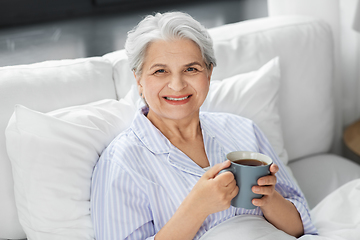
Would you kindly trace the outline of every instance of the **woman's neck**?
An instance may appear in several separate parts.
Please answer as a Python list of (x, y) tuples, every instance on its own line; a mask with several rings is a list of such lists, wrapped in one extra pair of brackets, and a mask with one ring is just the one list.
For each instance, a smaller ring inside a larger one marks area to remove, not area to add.
[(172, 142), (175, 141), (184, 141), (193, 140), (201, 137), (202, 140), (202, 134), (200, 124), (199, 112), (197, 112), (191, 116), (181, 119), (174, 119), (164, 118), (157, 115), (150, 110), (148, 111), (147, 117), (153, 124), (156, 127)]

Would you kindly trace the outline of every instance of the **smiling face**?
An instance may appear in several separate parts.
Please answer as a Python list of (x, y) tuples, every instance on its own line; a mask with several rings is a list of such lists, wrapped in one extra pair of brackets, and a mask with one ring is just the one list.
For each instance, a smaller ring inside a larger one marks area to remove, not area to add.
[(155, 118), (159, 120), (171, 119), (176, 120), (189, 119), (194, 117), (198, 117), (200, 107), (204, 101), (209, 90), (210, 80), (212, 71), (207, 68), (199, 48), (193, 41), (186, 39), (180, 39), (178, 40), (167, 41), (159, 40), (151, 43), (147, 49), (141, 75), (140, 77), (135, 75), (139, 89), (149, 106), (148, 119)]

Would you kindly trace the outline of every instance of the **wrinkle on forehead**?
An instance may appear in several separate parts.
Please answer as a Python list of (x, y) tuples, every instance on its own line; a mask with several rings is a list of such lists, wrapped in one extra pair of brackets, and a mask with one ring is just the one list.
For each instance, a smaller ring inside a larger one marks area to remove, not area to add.
[(201, 53), (200, 49), (196, 43), (191, 40), (187, 39), (178, 39), (174, 40), (158, 40), (150, 43), (146, 50), (143, 67), (146, 65), (151, 65), (147, 69), (151, 69), (154, 65), (161, 67), (161, 66), (165, 67), (171, 62), (179, 60), (180, 65), (190, 65), (196, 62), (203, 67), (207, 66), (206, 65)]

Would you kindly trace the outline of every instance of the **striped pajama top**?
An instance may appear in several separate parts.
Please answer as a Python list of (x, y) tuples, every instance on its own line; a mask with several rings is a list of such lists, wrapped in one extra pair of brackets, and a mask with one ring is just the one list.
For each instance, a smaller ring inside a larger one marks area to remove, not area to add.
[[(103, 152), (94, 169), (91, 188), (91, 214), (96, 240), (146, 239), (154, 239), (155, 234), (164, 226), (203, 174), (205, 170), (192, 161), (189, 157), (178, 149), (139, 111), (129, 129), (118, 135)], [(226, 160), (226, 153), (233, 151), (255, 151), (270, 156), (278, 166), (276, 190), (285, 198), (294, 204), (301, 216), (303, 222), (305, 234), (316, 234), (317, 230), (312, 223), (306, 201), (302, 193), (285, 170), (283, 165), (280, 161), (262, 132), (251, 120), (230, 114), (200, 112), (200, 121), (205, 149), (211, 167)], [(206, 231), (232, 217), (243, 214), (262, 215), (260, 207), (250, 210), (231, 207), (226, 210), (209, 215), (197, 233), (194, 239), (199, 239)]]

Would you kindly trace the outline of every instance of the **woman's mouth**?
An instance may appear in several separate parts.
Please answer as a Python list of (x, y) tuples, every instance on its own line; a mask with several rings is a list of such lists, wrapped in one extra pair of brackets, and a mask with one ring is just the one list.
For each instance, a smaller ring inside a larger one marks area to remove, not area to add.
[(177, 105), (182, 104), (183, 104), (187, 103), (192, 95), (187, 95), (185, 96), (165, 96), (164, 98), (168, 103)]
[(189, 98), (191, 95), (190, 95), (183, 97), (179, 98), (169, 97), (164, 97), (165, 99), (173, 101), (181, 101)]

